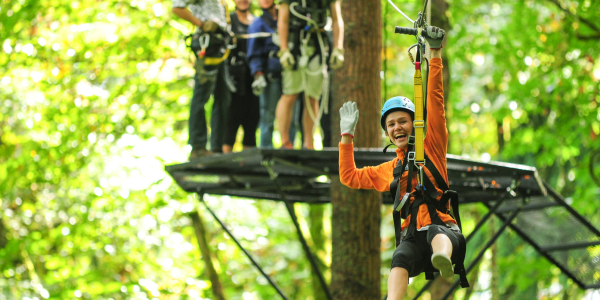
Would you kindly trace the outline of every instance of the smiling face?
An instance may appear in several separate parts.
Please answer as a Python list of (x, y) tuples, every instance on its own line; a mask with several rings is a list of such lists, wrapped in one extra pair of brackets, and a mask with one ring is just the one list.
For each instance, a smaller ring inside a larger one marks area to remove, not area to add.
[(235, 0), (235, 3), (238, 10), (244, 11), (248, 9), (250, 5), (250, 0)]
[(259, 4), (261, 8), (266, 9), (268, 9), (272, 7), (273, 6), (274, 0), (259, 0)]
[(413, 128), (413, 124), (411, 116), (408, 112), (402, 111), (395, 111), (388, 114), (385, 120), (386, 132), (386, 136), (393, 142), (395, 146), (399, 148), (403, 148), (407, 147), (408, 143), (408, 138)]

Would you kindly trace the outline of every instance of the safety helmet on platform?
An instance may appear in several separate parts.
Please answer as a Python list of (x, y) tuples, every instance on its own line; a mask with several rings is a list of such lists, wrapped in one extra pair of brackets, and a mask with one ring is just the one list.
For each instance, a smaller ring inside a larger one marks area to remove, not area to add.
[(380, 122), (383, 130), (386, 131), (385, 124), (385, 120), (388, 114), (395, 111), (404, 111), (410, 114), (412, 119), (414, 119), (415, 106), (412, 101), (405, 97), (401, 96), (393, 97), (386, 101), (382, 109)]

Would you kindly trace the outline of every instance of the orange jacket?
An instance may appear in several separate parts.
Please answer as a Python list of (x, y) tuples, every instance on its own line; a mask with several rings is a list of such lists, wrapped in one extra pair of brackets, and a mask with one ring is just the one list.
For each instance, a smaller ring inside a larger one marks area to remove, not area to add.
[[(443, 92), (442, 62), (440, 58), (432, 58), (430, 64), (427, 103), (427, 130), (424, 145), (425, 152), (437, 168), (448, 184), (446, 164), (446, 158), (448, 135), (445, 116)], [(341, 182), (348, 187), (358, 189), (375, 189), (381, 192), (389, 191), (390, 184), (393, 180), (393, 170), (397, 164), (401, 163), (407, 149), (396, 149), (397, 157), (390, 161), (374, 167), (365, 167), (357, 170), (354, 162), (353, 143), (345, 144), (339, 143), (339, 169)], [(426, 204), (421, 204), (417, 218), (417, 229), (432, 224)], [(408, 171), (402, 175), (400, 197), (406, 193)], [(441, 199), (442, 193), (429, 170), (424, 168), (425, 173), (434, 184), (439, 194), (437, 200)], [(451, 221), (455, 223), (454, 219), (449, 215), (438, 211), (438, 215), (443, 222)], [(413, 190), (418, 184), (415, 171), (412, 181)], [(411, 215), (402, 224), (402, 229), (409, 226)], [(415, 197), (411, 197), (411, 204)]]

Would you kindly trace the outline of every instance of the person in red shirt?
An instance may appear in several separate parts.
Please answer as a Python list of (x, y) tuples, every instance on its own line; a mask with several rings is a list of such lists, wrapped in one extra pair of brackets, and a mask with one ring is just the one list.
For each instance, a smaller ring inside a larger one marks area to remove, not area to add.
[[(388, 299), (403, 299), (406, 293), (409, 278), (424, 272), (429, 263), (446, 278), (451, 278), (454, 274), (452, 265), (458, 255), (453, 255), (453, 249), (458, 249), (460, 230), (452, 216), (444, 212), (434, 209), (438, 215), (430, 213), (427, 203), (423, 202), (417, 207), (412, 206), (416, 195), (415, 190), (418, 185), (417, 172), (413, 172), (410, 197), (405, 209), (411, 209), (411, 214), (402, 222), (400, 237), (397, 236), (397, 247), (393, 254), (391, 270), (388, 282)], [(380, 121), (386, 135), (396, 147), (396, 158), (390, 161), (377, 166), (357, 169), (354, 162), (353, 147), (354, 130), (358, 119), (358, 110), (355, 102), (346, 102), (340, 110), (341, 140), (339, 147), (339, 169), (341, 182), (348, 187), (358, 189), (375, 189), (381, 192), (388, 191), (394, 178), (393, 172), (396, 165), (402, 166), (407, 157), (409, 137), (413, 131), (414, 105), (407, 97), (393, 97), (384, 104)], [(448, 182), (446, 166), (446, 157), (448, 136), (444, 107), (441, 50), (441, 44), (446, 32), (436, 27), (427, 27), (426, 38), (431, 48), (431, 63), (429, 71), (427, 106), (427, 132), (424, 142), (425, 154), (439, 172), (445, 182), (442, 186), (447, 186)], [(438, 195), (435, 200), (440, 200), (443, 192), (430, 171), (424, 167), (424, 173), (434, 185)], [(399, 181), (401, 198), (406, 194), (408, 171), (404, 171)], [(411, 222), (411, 218), (416, 218), (415, 222)], [(449, 201), (446, 206), (449, 210)]]

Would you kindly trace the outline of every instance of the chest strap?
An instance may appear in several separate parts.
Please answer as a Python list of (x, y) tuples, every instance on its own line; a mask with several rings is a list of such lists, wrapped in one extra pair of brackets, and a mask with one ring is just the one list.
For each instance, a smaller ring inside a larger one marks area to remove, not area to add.
[[(462, 232), (462, 226), (460, 218), (458, 202), (458, 193), (449, 189), (448, 185), (437, 168), (431, 160), (425, 154), (425, 167), (431, 174), (437, 184), (438, 188), (443, 192), (442, 196), (440, 200), (436, 200), (439, 195), (433, 183), (428, 176), (423, 176), (422, 188), (424, 193), (434, 200), (432, 204), (438, 211), (451, 215), (456, 221), (458, 226)], [(394, 201), (394, 211), (401, 211), (401, 219), (407, 218), (410, 213), (409, 209), (403, 209), (408, 201), (408, 199), (403, 203), (404, 198), (409, 196), (400, 197), (401, 186), (400, 182), (404, 172), (408, 172), (406, 192), (412, 191), (412, 184), (413, 172), (416, 168), (411, 161), (415, 158), (410, 156), (408, 150), (403, 161), (397, 164), (393, 171), (394, 179), (390, 185), (390, 191)], [(448, 200), (452, 206), (450, 212), (447, 208)]]

